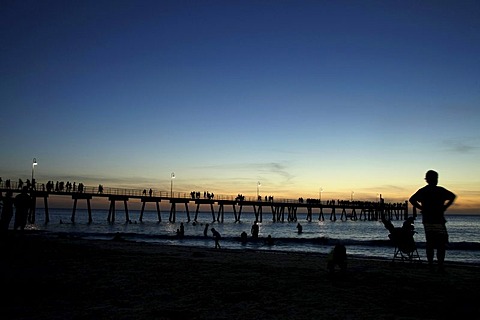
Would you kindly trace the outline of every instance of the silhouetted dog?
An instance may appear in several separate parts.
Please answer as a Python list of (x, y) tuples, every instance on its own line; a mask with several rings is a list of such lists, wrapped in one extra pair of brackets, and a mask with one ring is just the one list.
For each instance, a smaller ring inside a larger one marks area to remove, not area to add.
[(346, 247), (342, 244), (337, 244), (331, 251), (328, 256), (327, 261), (327, 268), (332, 274), (335, 270), (335, 267), (337, 264), (342, 272), (346, 271), (347, 265), (347, 258)]

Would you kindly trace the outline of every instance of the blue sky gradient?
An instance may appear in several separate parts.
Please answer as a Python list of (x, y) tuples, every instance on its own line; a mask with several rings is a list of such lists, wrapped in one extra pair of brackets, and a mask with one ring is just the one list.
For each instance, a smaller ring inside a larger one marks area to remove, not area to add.
[(29, 178), (32, 158), (37, 157), (36, 177), (38, 181), (69, 180), (93, 185), (141, 187), (169, 190), (171, 171), (176, 173), (175, 187), (178, 191), (207, 190), (218, 193), (255, 195), (257, 181), (262, 181), (261, 194), (289, 198), (317, 196), (321, 186), (325, 198), (350, 198), (351, 192), (359, 199), (372, 200), (380, 193), (389, 201), (404, 201), (424, 184), (424, 173), (429, 169), (438, 170), (441, 184), (460, 196), (453, 210), (467, 212), (480, 210), (480, 171), (478, 167), (480, 136), (480, 3), (476, 1), (98, 1), (3, 1), (0, 10), (0, 102), (2, 114), (1, 157), (0, 175), (4, 179)]

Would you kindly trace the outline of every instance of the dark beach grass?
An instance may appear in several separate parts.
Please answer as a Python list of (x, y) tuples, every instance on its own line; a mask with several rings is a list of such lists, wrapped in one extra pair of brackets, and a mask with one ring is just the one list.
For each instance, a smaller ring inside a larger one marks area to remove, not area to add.
[(448, 319), (480, 319), (480, 302), (477, 297), (480, 284), (480, 267), (473, 265), (448, 264), (445, 273), (430, 270), (425, 263), (418, 265), (380, 260), (349, 258), (347, 273), (329, 274), (326, 268), (326, 256), (314, 254), (284, 253), (216, 249), (209, 249), (118, 241), (86, 240), (25, 232), (25, 234), (10, 234), (1, 240), (1, 292), (1, 319)]

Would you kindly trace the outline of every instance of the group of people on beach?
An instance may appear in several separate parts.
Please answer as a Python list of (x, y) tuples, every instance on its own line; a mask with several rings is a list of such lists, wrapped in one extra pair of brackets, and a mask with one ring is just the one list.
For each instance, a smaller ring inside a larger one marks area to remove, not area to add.
[(0, 197), (2, 201), (2, 205), (0, 219), (0, 233), (5, 235), (9, 227), (12, 219), (14, 215), (14, 209), (15, 207), (14, 230), (24, 230), (26, 226), (31, 207), (32, 207), (32, 199), (29, 194), (27, 186), (23, 186), (22, 191), (17, 195), (13, 199), (13, 191), (9, 189), (6, 191), (5, 196), (0, 194)]
[[(211, 224), (205, 223), (203, 234), (205, 238), (209, 237), (209, 233), (210, 231), (215, 242), (215, 248), (221, 248), (220, 242), (221, 236), (219, 232), (214, 228), (209, 228)], [(259, 226), (256, 220), (252, 226), (250, 231), (251, 233), (251, 239), (256, 242), (259, 238)], [(178, 238), (183, 238), (185, 233), (184, 229), (184, 225), (182, 221), (176, 233)], [(248, 237), (247, 232), (243, 231), (240, 236), (240, 241), (244, 244), (248, 242)], [(269, 245), (273, 245), (274, 243), (272, 236), (269, 234), (265, 240), (265, 244)]]
[[(445, 211), (452, 205), (456, 197), (454, 193), (438, 185), (438, 173), (433, 170), (427, 170), (425, 177), (427, 185), (421, 188), (412, 195), (409, 200), (413, 207), (421, 211), (425, 233), (426, 243), (426, 254), (429, 266), (433, 266), (435, 250), (439, 269), (443, 271), (448, 239), (448, 233), (446, 227)], [(33, 190), (32, 185), (29, 180), (27, 185), (23, 185), (23, 181), (18, 181), (18, 186), (21, 186), (21, 191), (14, 199), (10, 181), (10, 180), (5, 181), (6, 191), (5, 197), (0, 193), (1, 204), (2, 204), (0, 220), (0, 232), (5, 233), (9, 228), (10, 223), (14, 215), (14, 206), (15, 210), (14, 229), (24, 230), (27, 223), (29, 212), (32, 207), (32, 198), (29, 194), (29, 191)], [(69, 182), (65, 184), (58, 182), (55, 184), (50, 180), (47, 184), (47, 190), (63, 191), (64, 186), (67, 191), (71, 190), (81, 192), (83, 188), (83, 184), (79, 183), (78, 186)], [(207, 223), (204, 230), (204, 236), (208, 237), (210, 231), (215, 241), (215, 248), (221, 248), (220, 244), (221, 234), (214, 228), (209, 229), (209, 224)], [(259, 239), (259, 227), (257, 222), (255, 221), (250, 231), (253, 240)], [(176, 233), (180, 237), (184, 237), (184, 228), (182, 223)], [(266, 244), (274, 244), (271, 235), (268, 235)], [(242, 242), (246, 241), (248, 237), (245, 231), (241, 235)], [(302, 233), (302, 227), (298, 222), (297, 227), (298, 233)], [(203, 196), (212, 198), (213, 194), (206, 192)], [(192, 196), (199, 197), (199, 192), (192, 192)], [(99, 185), (99, 192), (102, 192), (103, 186)], [(0, 183), (3, 188), (4, 181), (0, 179)], [(238, 198), (242, 199), (243, 195), (238, 195)]]
[[(444, 213), (454, 202), (456, 195), (444, 187), (438, 186), (438, 173), (433, 170), (428, 170), (425, 177), (427, 185), (421, 188), (410, 197), (409, 201), (416, 209), (421, 210), (422, 216), (422, 222), (424, 226), (426, 242), (426, 255), (429, 266), (433, 266), (435, 253), (435, 249), (439, 270), (443, 270), (448, 240), (448, 235)], [(346, 257), (346, 250), (344, 246), (340, 246), (333, 249), (330, 255), (332, 258), (329, 265), (329, 269), (332, 269), (335, 264), (338, 264), (343, 270), (346, 265), (341, 257)], [(209, 229), (209, 224), (207, 223), (204, 230), (204, 236), (207, 238), (210, 230), (215, 241), (215, 248), (221, 248), (220, 244), (221, 234), (214, 228)], [(250, 231), (252, 239), (256, 241), (259, 237), (259, 226), (256, 220), (252, 226)], [(247, 232), (243, 231), (240, 236), (241, 242), (245, 244), (248, 240)], [(266, 244), (273, 245), (273, 238), (269, 234), (266, 239)], [(303, 228), (299, 222), (297, 225), (297, 233), (302, 233)], [(339, 260), (341, 262), (333, 262)], [(411, 217), (410, 221), (414, 220)]]

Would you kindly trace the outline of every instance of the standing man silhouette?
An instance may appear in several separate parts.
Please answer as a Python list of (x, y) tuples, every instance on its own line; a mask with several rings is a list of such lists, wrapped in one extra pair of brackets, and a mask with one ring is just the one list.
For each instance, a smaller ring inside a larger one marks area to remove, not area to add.
[(410, 197), (409, 202), (416, 208), (422, 211), (422, 221), (425, 230), (426, 244), (426, 253), (429, 266), (433, 266), (434, 250), (437, 249), (437, 258), (439, 269), (443, 271), (446, 252), (446, 245), (448, 242), (448, 236), (444, 214), (448, 207), (454, 202), (456, 195), (443, 187), (437, 186), (438, 182), (438, 173), (433, 170), (428, 170), (425, 178), (427, 185), (420, 189)]

